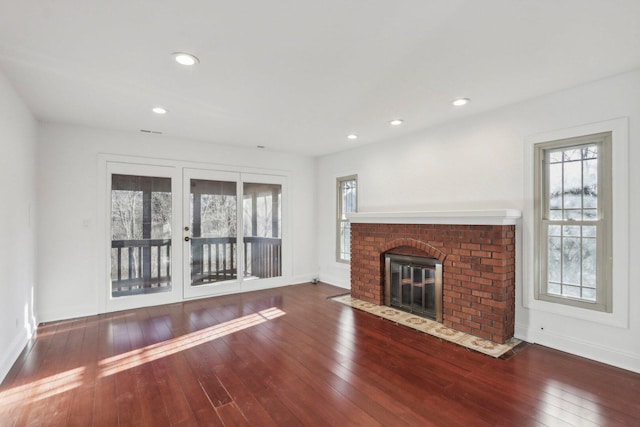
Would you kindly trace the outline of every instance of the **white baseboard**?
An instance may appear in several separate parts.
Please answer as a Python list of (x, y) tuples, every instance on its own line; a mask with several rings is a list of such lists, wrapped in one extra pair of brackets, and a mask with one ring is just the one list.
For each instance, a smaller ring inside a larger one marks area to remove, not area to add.
[(514, 329), (514, 337), (527, 342), (533, 343), (532, 339), (529, 336), (528, 329), (527, 325), (524, 325), (516, 323)]
[(640, 373), (640, 355), (638, 354), (585, 341), (547, 331), (535, 331), (528, 327), (528, 329), (521, 325), (516, 325), (515, 337), (531, 343), (535, 343), (558, 350), (630, 371)]
[(320, 275), (319, 280), (324, 283), (330, 284), (335, 286), (349, 290), (351, 289), (350, 283), (350, 279), (334, 275), (324, 273)]
[(3, 356), (0, 362), (0, 383), (4, 380), (9, 371), (20, 355), (31, 338), (32, 337), (27, 334), (26, 330), (22, 330), (20, 334), (16, 336)]
[(84, 305), (82, 306), (67, 307), (63, 310), (51, 310), (39, 312), (38, 318), (41, 323), (44, 323), (57, 321), (77, 318), (91, 316), (99, 314), (95, 306), (89, 307)]

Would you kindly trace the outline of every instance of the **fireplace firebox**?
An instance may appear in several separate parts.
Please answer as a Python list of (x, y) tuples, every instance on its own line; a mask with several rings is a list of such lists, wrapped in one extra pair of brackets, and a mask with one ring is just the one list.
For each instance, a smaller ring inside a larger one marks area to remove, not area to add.
[(385, 255), (385, 305), (393, 307), (421, 316), (429, 318), (442, 323), (442, 263), (437, 259), (425, 257), (401, 255), (389, 253)]

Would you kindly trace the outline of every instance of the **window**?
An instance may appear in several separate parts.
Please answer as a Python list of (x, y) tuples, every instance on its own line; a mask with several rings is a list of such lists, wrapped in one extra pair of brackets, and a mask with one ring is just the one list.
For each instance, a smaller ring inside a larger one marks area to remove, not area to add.
[(611, 132), (535, 144), (535, 197), (536, 275), (536, 299), (607, 312), (611, 311), (611, 214), (612, 209), (611, 194)]
[(350, 262), (350, 257), (351, 253), (350, 246), (350, 224), (345, 214), (357, 211), (357, 176), (353, 175), (337, 179), (337, 242), (336, 249), (338, 262)]

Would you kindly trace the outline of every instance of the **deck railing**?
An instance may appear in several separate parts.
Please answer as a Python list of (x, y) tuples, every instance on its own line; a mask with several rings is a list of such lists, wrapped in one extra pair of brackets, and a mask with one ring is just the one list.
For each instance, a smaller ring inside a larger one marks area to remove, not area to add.
[(112, 240), (112, 290), (113, 296), (126, 295), (141, 293), (157, 292), (170, 289), (171, 275), (171, 239), (140, 239), (136, 240)]
[[(139, 293), (161, 292), (171, 288), (171, 239), (140, 239), (138, 240), (112, 240), (112, 288), (113, 296), (129, 295)], [(197, 285), (235, 279), (237, 278), (236, 237), (211, 238), (207, 237), (191, 238), (192, 263), (191, 270), (192, 285)], [(281, 239), (261, 237), (244, 237), (244, 277), (266, 278), (280, 276), (282, 272), (282, 258)]]
[(191, 239), (191, 249), (192, 253), (191, 266), (191, 275), (192, 285), (198, 285), (220, 281), (237, 279), (236, 238), (232, 237), (221, 237), (217, 238), (201, 237), (195, 237)]
[(282, 252), (281, 239), (277, 238), (259, 237), (244, 237), (244, 241), (245, 277), (251, 277), (264, 278), (277, 277), (282, 275)]
[[(221, 238), (192, 238), (192, 284), (200, 284), (233, 279), (237, 278), (236, 237), (223, 237)], [(262, 237), (244, 237), (244, 277), (266, 278), (280, 276), (282, 272), (281, 267), (281, 239)]]

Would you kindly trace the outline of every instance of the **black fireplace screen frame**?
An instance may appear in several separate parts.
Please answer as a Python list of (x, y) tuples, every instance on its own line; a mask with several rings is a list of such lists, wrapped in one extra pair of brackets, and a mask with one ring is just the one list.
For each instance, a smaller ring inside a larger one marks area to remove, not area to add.
[[(407, 311), (420, 316), (426, 317), (441, 323), (443, 315), (442, 280), (442, 262), (434, 258), (417, 256), (411, 256), (388, 253), (385, 257), (385, 305)], [(398, 266), (399, 271), (395, 274), (393, 265)]]

